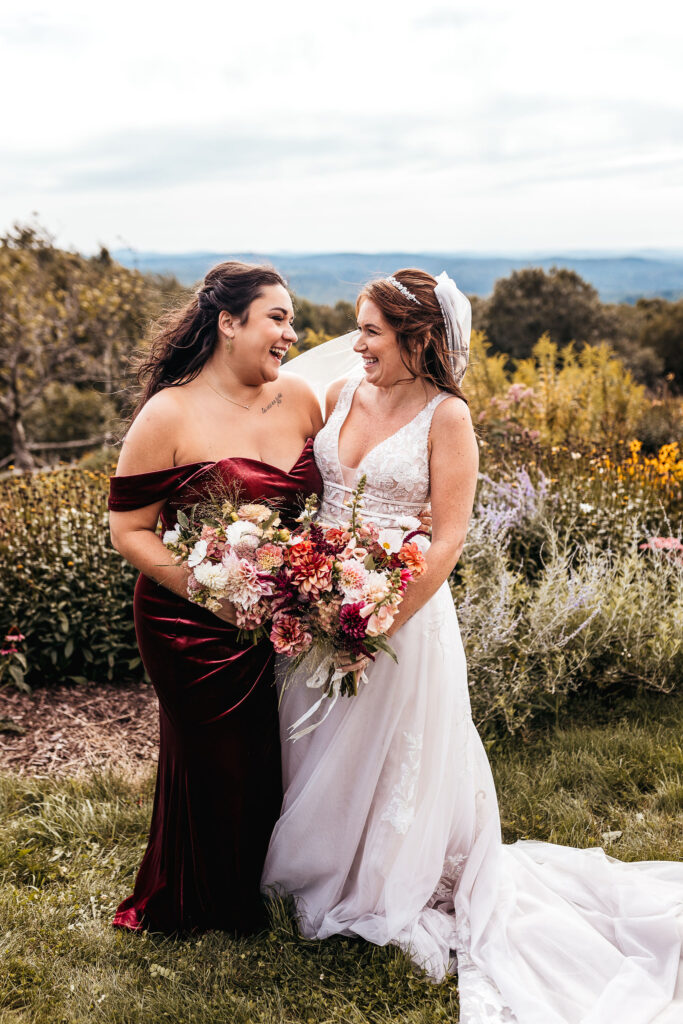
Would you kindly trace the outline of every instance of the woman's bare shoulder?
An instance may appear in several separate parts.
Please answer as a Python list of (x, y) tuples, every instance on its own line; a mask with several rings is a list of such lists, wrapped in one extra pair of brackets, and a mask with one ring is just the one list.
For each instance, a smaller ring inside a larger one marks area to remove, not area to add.
[(325, 419), (329, 418), (337, 403), (348, 378), (340, 378), (329, 385), (326, 392), (326, 412)]
[(151, 472), (173, 466), (175, 462), (175, 454), (184, 416), (187, 398), (181, 392), (181, 388), (170, 387), (160, 391), (147, 401), (131, 424), (125, 435), (117, 468), (117, 475), (128, 475)]

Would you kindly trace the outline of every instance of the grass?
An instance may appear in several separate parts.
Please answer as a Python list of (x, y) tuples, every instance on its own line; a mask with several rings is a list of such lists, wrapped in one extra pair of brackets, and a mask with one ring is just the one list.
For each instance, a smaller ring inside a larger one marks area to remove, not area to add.
[[(175, 1024), (429, 1024), (457, 1020), (457, 986), (454, 980), (437, 987), (422, 979), (399, 952), (344, 938), (315, 943), (300, 939), (286, 906), (274, 905), (270, 932), (243, 941), (218, 932), (182, 940), (117, 932), (108, 924), (117, 901), (128, 892), (144, 846), (150, 811), (151, 778), (143, 786), (112, 773), (98, 773), (85, 780), (33, 779), (0, 775), (0, 1024), (79, 1024), (86, 1021), (132, 1024), (171, 1021)], [(527, 836), (578, 846), (602, 844), (602, 832), (622, 832), (609, 851), (627, 860), (683, 857), (683, 831), (680, 825), (683, 802), (683, 698), (651, 696), (606, 713), (583, 705), (572, 722), (492, 747), (491, 755), (499, 792), (506, 842)]]

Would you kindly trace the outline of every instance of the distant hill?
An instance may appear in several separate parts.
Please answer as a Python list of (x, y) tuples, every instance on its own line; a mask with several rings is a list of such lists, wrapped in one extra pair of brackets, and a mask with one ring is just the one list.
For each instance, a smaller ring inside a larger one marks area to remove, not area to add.
[(211, 266), (224, 259), (273, 263), (286, 278), (295, 293), (314, 302), (333, 304), (339, 299), (353, 300), (361, 284), (373, 276), (384, 276), (402, 267), (417, 266), (435, 274), (445, 269), (465, 293), (483, 296), (490, 294), (496, 280), (524, 267), (539, 266), (547, 270), (554, 266), (571, 268), (594, 286), (604, 302), (636, 301), (640, 297), (660, 297), (673, 300), (683, 297), (683, 253), (594, 254), (586, 253), (562, 255), (532, 254), (522, 256), (418, 253), (379, 253), (373, 254), (339, 253), (305, 254), (279, 253), (219, 253), (203, 252), (171, 254), (127, 250), (113, 251), (113, 257), (126, 266), (150, 273), (173, 274), (184, 284), (190, 285), (200, 280)]

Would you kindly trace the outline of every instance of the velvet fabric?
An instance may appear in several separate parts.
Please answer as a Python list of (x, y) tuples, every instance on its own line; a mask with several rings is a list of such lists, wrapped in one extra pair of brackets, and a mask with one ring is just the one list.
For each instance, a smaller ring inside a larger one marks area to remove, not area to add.
[[(266, 641), (255, 646), (238, 642), (236, 629), (209, 612), (141, 575), (135, 588), (134, 615), (140, 654), (160, 702), (160, 753), (149, 843), (138, 873), (133, 894), (119, 906), (113, 924), (135, 930), (147, 928), (166, 932), (218, 928), (241, 934), (252, 932), (264, 924), (259, 882), (270, 835), (280, 810), (282, 795), (277, 699), (273, 676), (273, 650)], [(172, 528), (178, 508), (189, 507), (219, 485), (239, 486), (242, 501), (277, 500), (283, 522), (291, 524), (307, 496), (322, 489), (310, 438), (289, 473), (251, 458), (228, 458), (215, 463), (198, 463), (140, 475), (111, 478), (109, 508), (121, 512), (165, 500), (161, 515), (163, 529)]]

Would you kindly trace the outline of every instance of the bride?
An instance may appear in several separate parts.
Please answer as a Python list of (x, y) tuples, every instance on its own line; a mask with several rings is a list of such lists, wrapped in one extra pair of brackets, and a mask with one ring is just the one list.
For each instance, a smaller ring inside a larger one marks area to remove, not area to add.
[(344, 503), (361, 473), (367, 475), (364, 514), (387, 527), (415, 514), (431, 499), (434, 531), (424, 575), (410, 587), (391, 630), (399, 666), (381, 656), (366, 668), (368, 683), (354, 699), (341, 698), (317, 729), (290, 743), (291, 727), (311, 709), (318, 694), (299, 679), (282, 696), (281, 724), (285, 794), (281, 816), (273, 832), (262, 881), (265, 890), (292, 894), (307, 938), (354, 934), (376, 944), (396, 943), (436, 981), (458, 970), (462, 1022), (469, 1024), (606, 1024), (672, 1024), (683, 1019), (680, 961), (683, 930), (683, 867), (672, 863), (620, 863), (599, 849), (579, 850), (531, 840), (502, 845), (495, 789), (484, 749), (471, 719), (464, 652), (447, 579), (462, 549), (473, 500), (477, 470), (477, 446), (460, 384), (466, 368), (470, 326), (469, 303), (444, 273), (437, 280), (420, 270), (404, 270), (364, 287), (357, 304), (359, 333), (301, 356), (290, 368), (313, 381), (349, 360), (350, 343), (362, 363), (328, 391), (326, 424), (315, 439), (315, 457), (325, 485), (320, 517), (329, 524), (344, 518)]

